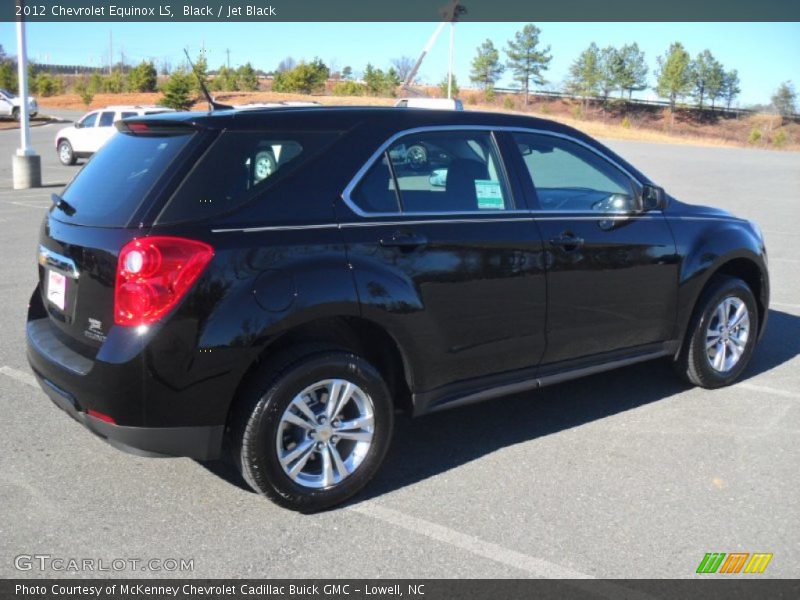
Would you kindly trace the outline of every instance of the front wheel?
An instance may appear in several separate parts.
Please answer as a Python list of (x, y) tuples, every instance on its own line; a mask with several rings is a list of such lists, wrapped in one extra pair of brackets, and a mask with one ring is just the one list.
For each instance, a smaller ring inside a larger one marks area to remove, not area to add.
[(759, 317), (755, 298), (749, 286), (741, 279), (730, 277), (715, 278), (701, 297), (687, 333), (683, 348), (675, 365), (678, 373), (690, 383), (707, 388), (719, 388), (733, 383), (747, 367), (756, 343), (759, 324)]
[(251, 488), (284, 507), (306, 513), (323, 510), (343, 502), (361, 490), (376, 473), (389, 447), (393, 424), (393, 408), (390, 394), (379, 372), (366, 360), (350, 352), (338, 350), (323, 350), (303, 354), (263, 370), (239, 400), (234, 410), (229, 435), (234, 461)]
[(57, 149), (60, 162), (67, 166), (74, 165), (76, 162), (76, 157), (73, 149), (70, 142), (67, 140), (61, 140), (58, 145), (58, 149)]
[(15, 107), (12, 110), (11, 117), (12, 115), (13, 120), (18, 121), (20, 121), (20, 113), (19, 108)]

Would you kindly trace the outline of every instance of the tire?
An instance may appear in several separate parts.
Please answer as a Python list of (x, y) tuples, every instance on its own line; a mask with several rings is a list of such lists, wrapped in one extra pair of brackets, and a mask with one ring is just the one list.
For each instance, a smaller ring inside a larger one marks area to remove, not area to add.
[[(710, 389), (724, 387), (734, 382), (747, 367), (756, 343), (760, 324), (756, 300), (750, 287), (741, 279), (725, 276), (715, 276), (701, 296), (687, 330), (681, 352), (674, 365), (677, 373), (691, 384)], [(747, 317), (742, 316), (738, 327), (732, 327), (727, 332), (720, 329), (720, 313), (727, 313), (728, 325), (734, 322), (739, 308)], [(723, 302), (728, 303), (726, 308)]]
[[(244, 389), (232, 411), (227, 440), (232, 459), (247, 483), (256, 491), (283, 507), (304, 513), (313, 513), (338, 505), (360, 491), (378, 471), (390, 444), (393, 425), (393, 404), (389, 391), (378, 370), (363, 358), (349, 351), (323, 346), (305, 346), (286, 353), (280, 361), (267, 364)], [(343, 401), (337, 429), (335, 419), (315, 429), (296, 426), (297, 417), (308, 425), (306, 414), (296, 408), (301, 393), (306, 393), (303, 404), (312, 411), (317, 420), (325, 416), (330, 406), (327, 401), (337, 389), (354, 390), (349, 398), (339, 394)], [(368, 436), (364, 428), (346, 428), (371, 406), (371, 427), (371, 442), (343, 439), (345, 435)], [(351, 387), (332, 388), (332, 382), (349, 382)], [(286, 460), (294, 452), (300, 453), (296, 460)], [(311, 443), (313, 451), (303, 451)], [(337, 431), (343, 437), (337, 441)], [(296, 468), (294, 476), (288, 472)], [(336, 449), (337, 462), (332, 448)]]
[(70, 166), (76, 164), (77, 158), (69, 140), (64, 139), (59, 141), (57, 149), (58, 156), (61, 163), (66, 166)]
[(20, 112), (19, 108), (15, 107), (13, 107), (11, 115), (13, 120), (14, 120), (18, 122), (20, 121)]

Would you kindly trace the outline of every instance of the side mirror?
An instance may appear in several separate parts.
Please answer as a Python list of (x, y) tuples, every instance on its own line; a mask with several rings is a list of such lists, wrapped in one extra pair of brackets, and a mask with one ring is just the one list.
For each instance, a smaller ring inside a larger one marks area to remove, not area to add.
[(79, 128), (83, 128), (83, 126), (82, 122), (79, 121), (74, 123), (74, 127), (77, 129)]
[(645, 211), (662, 209), (666, 207), (666, 194), (663, 188), (650, 184), (644, 184), (642, 191), (642, 209)]

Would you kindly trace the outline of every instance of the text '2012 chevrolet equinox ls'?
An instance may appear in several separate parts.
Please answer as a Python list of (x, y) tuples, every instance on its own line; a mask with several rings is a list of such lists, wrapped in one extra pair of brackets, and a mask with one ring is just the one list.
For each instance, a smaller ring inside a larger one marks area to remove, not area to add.
[(395, 408), (415, 415), (521, 391), (657, 357), (669, 357), (686, 380), (709, 389), (730, 384), (743, 372), (764, 329), (769, 290), (764, 242), (757, 226), (720, 210), (680, 203), (609, 149), (574, 129), (544, 120), (505, 114), (404, 109), (319, 107), (170, 114), (130, 119), (64, 190), (42, 223), (38, 252), (39, 283), (30, 300), (27, 323), (28, 359), (44, 390), (59, 407), (114, 446), (141, 454), (212, 459), (229, 454), (252, 488), (285, 507), (310, 513), (340, 503), (360, 490), (377, 471), (390, 444)]

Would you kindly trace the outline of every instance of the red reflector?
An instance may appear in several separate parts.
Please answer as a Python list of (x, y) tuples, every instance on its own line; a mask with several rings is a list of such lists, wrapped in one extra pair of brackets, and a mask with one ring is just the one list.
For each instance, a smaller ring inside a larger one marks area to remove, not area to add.
[(133, 240), (124, 246), (119, 254), (116, 278), (114, 319), (116, 324), (126, 326), (148, 325), (156, 322), (177, 304), (201, 274), (213, 256), (213, 248), (202, 242), (177, 237), (155, 236)]
[(92, 409), (89, 409), (86, 411), (88, 415), (93, 417), (99, 420), (112, 424), (116, 424), (116, 422), (113, 418), (108, 415), (99, 412)]

